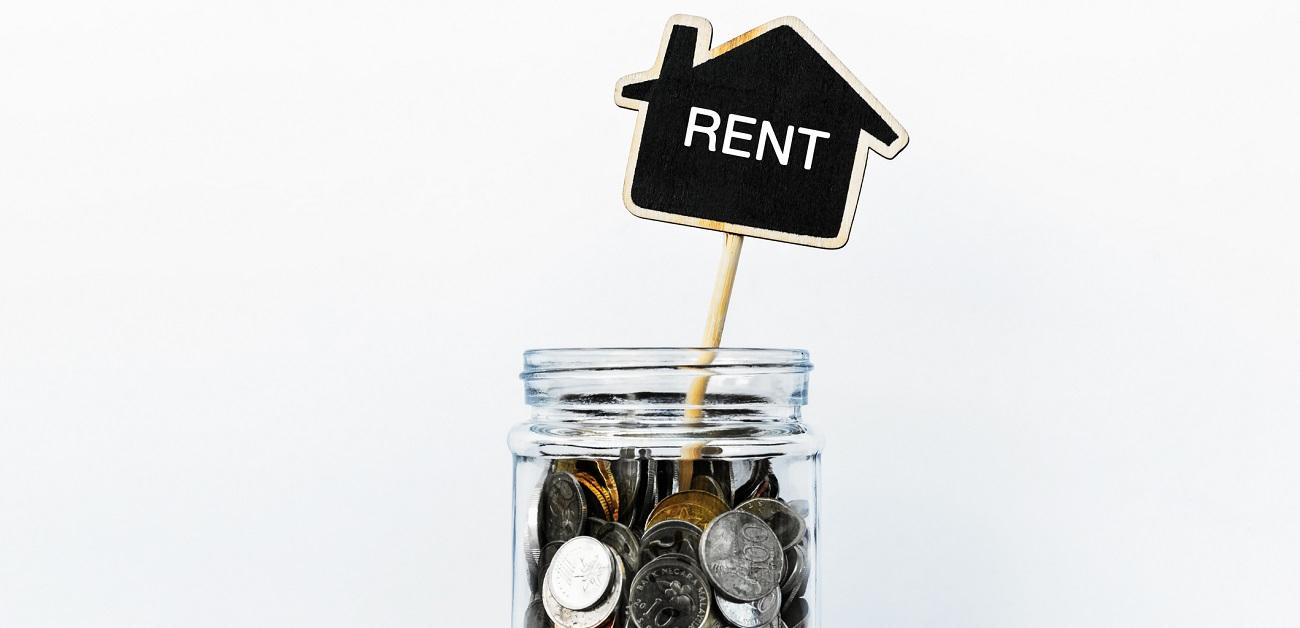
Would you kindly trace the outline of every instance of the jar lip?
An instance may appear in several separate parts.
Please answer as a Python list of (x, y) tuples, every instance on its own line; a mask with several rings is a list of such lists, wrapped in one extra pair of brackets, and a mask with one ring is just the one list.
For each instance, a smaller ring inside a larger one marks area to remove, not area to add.
[(706, 365), (711, 368), (726, 367), (740, 367), (761, 371), (770, 369), (774, 372), (809, 372), (812, 367), (807, 350), (799, 349), (731, 347), (715, 348), (691, 347), (594, 347), (590, 348), (547, 348), (527, 350), (524, 354), (524, 369), (520, 377), (526, 379), (547, 374), (597, 370), (619, 370), (696, 368)]

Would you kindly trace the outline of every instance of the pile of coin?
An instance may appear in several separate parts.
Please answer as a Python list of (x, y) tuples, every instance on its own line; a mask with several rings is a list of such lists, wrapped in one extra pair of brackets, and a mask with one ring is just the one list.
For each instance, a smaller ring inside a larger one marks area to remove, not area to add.
[(617, 460), (567, 459), (553, 461), (533, 501), (527, 552), (534, 595), (525, 615), (526, 628), (802, 628), (809, 617), (809, 604), (803, 599), (812, 571), (806, 502), (782, 500), (770, 460), (689, 462), (651, 458), (647, 452), (628, 449)]

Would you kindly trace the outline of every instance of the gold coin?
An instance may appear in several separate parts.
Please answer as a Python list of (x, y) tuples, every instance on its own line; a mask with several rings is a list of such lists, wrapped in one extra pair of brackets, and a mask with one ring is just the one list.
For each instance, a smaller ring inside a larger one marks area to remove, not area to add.
[(720, 498), (706, 491), (689, 490), (670, 495), (659, 503), (651, 513), (645, 526), (647, 529), (660, 522), (667, 520), (679, 520), (694, 524), (701, 529), (706, 528), (711, 521), (728, 510), (726, 503)]
[(585, 472), (578, 472), (574, 476), (584, 488), (585, 488), (595, 497), (601, 508), (606, 521), (611, 520), (611, 517), (617, 515), (617, 506), (611, 502), (611, 497), (609, 493), (594, 476)]
[(618, 521), (619, 511), (620, 497), (616, 480), (612, 470), (612, 464), (607, 460), (596, 460), (596, 465), (602, 479), (603, 484), (611, 498), (613, 510), (612, 518), (608, 521)]

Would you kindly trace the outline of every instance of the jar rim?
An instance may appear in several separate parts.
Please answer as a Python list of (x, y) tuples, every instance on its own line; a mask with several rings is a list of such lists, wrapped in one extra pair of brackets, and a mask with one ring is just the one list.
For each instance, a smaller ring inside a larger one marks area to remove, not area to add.
[(520, 378), (529, 379), (533, 377), (592, 370), (665, 369), (739, 367), (749, 370), (791, 373), (806, 373), (812, 369), (808, 351), (803, 349), (730, 347), (716, 348), (696, 347), (594, 347), (590, 348), (543, 348), (524, 351), (524, 368)]

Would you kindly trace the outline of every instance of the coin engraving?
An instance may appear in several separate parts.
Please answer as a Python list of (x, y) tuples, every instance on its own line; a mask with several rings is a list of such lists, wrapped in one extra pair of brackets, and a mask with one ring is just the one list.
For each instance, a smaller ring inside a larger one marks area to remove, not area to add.
[(544, 512), (543, 538), (548, 542), (557, 541), (566, 541), (580, 535), (586, 516), (586, 505), (580, 485), (574, 475), (562, 471), (550, 474), (543, 487)]
[(565, 543), (557, 552), (551, 562), (543, 586), (548, 586), (556, 600), (564, 607), (577, 610), (587, 609), (600, 601), (612, 583), (614, 568), (614, 558), (609, 549), (594, 537), (578, 536)]
[(670, 495), (659, 503), (651, 514), (647, 522), (647, 527), (651, 527), (660, 522), (667, 520), (679, 520), (691, 523), (702, 529), (706, 527), (711, 521), (728, 510), (726, 503), (716, 495), (704, 491), (688, 490)]
[(608, 593), (594, 606), (585, 610), (568, 608), (559, 603), (548, 585), (544, 584), (542, 590), (542, 599), (548, 617), (556, 624), (556, 628), (597, 628), (614, 618), (623, 596), (626, 574), (621, 562), (615, 559), (614, 577)]
[(695, 567), (674, 559), (659, 559), (645, 565), (633, 580), (629, 596), (628, 612), (637, 628), (701, 628), (710, 617), (711, 597), (707, 580)]
[(674, 520), (666, 520), (648, 529), (641, 539), (641, 558), (643, 564), (668, 553), (683, 554), (690, 557), (698, 557), (700, 541), (702, 530), (693, 524), (684, 521)]
[(736, 509), (754, 514), (764, 521), (773, 531), (781, 542), (783, 549), (789, 549), (803, 540), (806, 528), (803, 518), (783, 502), (768, 498), (754, 498), (738, 505)]
[(750, 513), (734, 510), (717, 517), (705, 530), (701, 538), (701, 565), (712, 583), (724, 595), (736, 601), (754, 601), (765, 596), (778, 587), (784, 572), (784, 558), (780, 543), (775, 534), (761, 519)]

